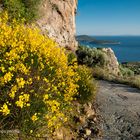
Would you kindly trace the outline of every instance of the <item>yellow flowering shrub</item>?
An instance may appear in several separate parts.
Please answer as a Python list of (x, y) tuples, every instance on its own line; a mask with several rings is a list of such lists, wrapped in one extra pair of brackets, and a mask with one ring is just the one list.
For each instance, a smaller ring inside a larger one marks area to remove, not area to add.
[(77, 99), (80, 103), (85, 103), (94, 99), (95, 99), (95, 97), (97, 90), (97, 83), (94, 78), (93, 79), (91, 68), (90, 70), (87, 66), (83, 65), (80, 65), (82, 66), (79, 66), (77, 70), (78, 74), (80, 77), (80, 79), (78, 81), (79, 88), (78, 89), (78, 95), (76, 95)]
[[(67, 112), (70, 112), (71, 108), (71, 105), (75, 95), (78, 94), (78, 85), (77, 83), (79, 79), (78, 73), (76, 72), (77, 64), (71, 65), (68, 66), (67, 56), (62, 48), (57, 47), (57, 44), (46, 36), (41, 34), (40, 30), (35, 27), (22, 24), (18, 24), (15, 20), (11, 23), (8, 22), (8, 16), (5, 12), (0, 18), (0, 98), (0, 129), (18, 129), (23, 132), (34, 134), (43, 135), (43, 133), (47, 134), (47, 131), (51, 130), (51, 131), (59, 127), (68, 120), (68, 116)], [(46, 128), (45, 131), (38, 131), (42, 127)]]

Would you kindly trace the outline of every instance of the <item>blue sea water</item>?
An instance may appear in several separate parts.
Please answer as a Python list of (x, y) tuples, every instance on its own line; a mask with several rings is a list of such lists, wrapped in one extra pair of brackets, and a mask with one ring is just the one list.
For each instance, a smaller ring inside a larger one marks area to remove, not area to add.
[(98, 40), (108, 40), (120, 42), (120, 44), (114, 45), (90, 45), (90, 47), (99, 47), (103, 48), (104, 47), (110, 47), (114, 50), (116, 57), (117, 57), (119, 62), (135, 62), (140, 61), (140, 36), (92, 36)]

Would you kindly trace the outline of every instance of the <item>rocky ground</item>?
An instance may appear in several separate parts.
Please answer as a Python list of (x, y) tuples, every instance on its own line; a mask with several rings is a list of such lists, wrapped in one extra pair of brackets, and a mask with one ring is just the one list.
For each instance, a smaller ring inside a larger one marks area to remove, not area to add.
[(100, 85), (100, 88), (98, 93), (97, 96), (96, 102), (98, 110), (98, 114), (101, 116), (101, 120), (100, 125), (102, 132), (102, 138), (96, 140), (140, 140), (140, 90), (124, 85), (105, 81), (99, 81)]

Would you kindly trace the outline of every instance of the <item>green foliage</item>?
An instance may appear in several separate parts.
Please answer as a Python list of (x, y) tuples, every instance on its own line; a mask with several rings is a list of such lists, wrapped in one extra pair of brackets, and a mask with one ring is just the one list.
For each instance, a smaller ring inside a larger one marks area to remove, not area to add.
[(68, 61), (69, 65), (72, 65), (76, 60), (77, 62), (77, 58), (76, 55), (72, 52), (68, 53)]
[(134, 72), (136, 76), (137, 75), (140, 75), (140, 62), (126, 62), (128, 63), (123, 63), (122, 66), (128, 68)]
[(93, 76), (98, 79), (106, 80), (110, 81), (115, 79), (116, 77), (116, 75), (113, 75), (111, 72), (110, 74), (108, 70), (105, 66), (104, 68), (100, 67), (96, 66), (98, 67), (94, 67), (92, 70)]
[(41, 0), (2, 0), (2, 4), (5, 10), (8, 11), (9, 15), (11, 19), (15, 18), (19, 20), (24, 18), (25, 19), (27, 20), (25, 21), (31, 21), (37, 18), (38, 14), (37, 11), (39, 3), (40, 5)]
[(90, 67), (98, 66), (102, 66), (106, 65), (107, 61), (106, 63), (106, 54), (100, 49), (94, 48), (90, 48), (82, 46), (79, 46), (78, 50), (76, 52), (79, 65), (80, 64), (84, 64)]
[[(129, 71), (129, 69), (125, 70), (124, 75), (123, 76), (121, 71), (120, 75), (117, 76), (110, 73), (108, 71), (106, 68), (97, 67), (93, 67), (95, 68), (92, 68), (92, 72), (94, 77), (98, 79), (100, 79), (110, 81), (117, 83), (119, 83), (129, 85), (133, 87), (140, 88), (140, 75), (139, 75), (134, 76), (132, 71)], [(123, 70), (124, 72), (124, 69)]]
[(95, 80), (93, 79), (92, 74), (90, 69), (83, 65), (84, 66), (79, 66), (79, 69), (78, 67), (77, 71), (80, 77), (80, 80), (78, 82), (79, 87), (78, 91), (79, 93), (76, 97), (80, 103), (85, 103), (94, 99), (95, 95), (97, 91), (97, 84)]
[[(79, 65), (76, 71), (78, 74), (80, 78), (78, 81), (78, 83), (77, 83), (79, 87), (78, 90), (78, 95), (76, 95), (76, 99), (81, 103), (87, 103), (89, 101), (93, 100), (95, 96), (97, 89), (97, 84), (92, 75), (92, 73), (91, 69), (84, 65)], [(73, 53), (69, 53), (68, 56), (68, 61), (70, 66), (76, 65), (74, 64), (77, 63), (77, 59), (75, 54)]]
[(120, 65), (120, 70), (122, 75), (127, 77), (127, 76), (131, 77), (129, 76), (134, 76), (134, 72), (130, 69), (126, 67), (125, 67), (122, 65)]

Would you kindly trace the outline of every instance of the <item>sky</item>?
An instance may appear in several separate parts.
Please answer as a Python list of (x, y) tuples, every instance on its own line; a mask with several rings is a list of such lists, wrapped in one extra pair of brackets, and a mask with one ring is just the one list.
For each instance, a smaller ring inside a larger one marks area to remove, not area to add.
[(76, 20), (76, 25), (77, 35), (85, 34), (90, 35), (140, 35), (140, 0), (78, 0), (78, 6)]

